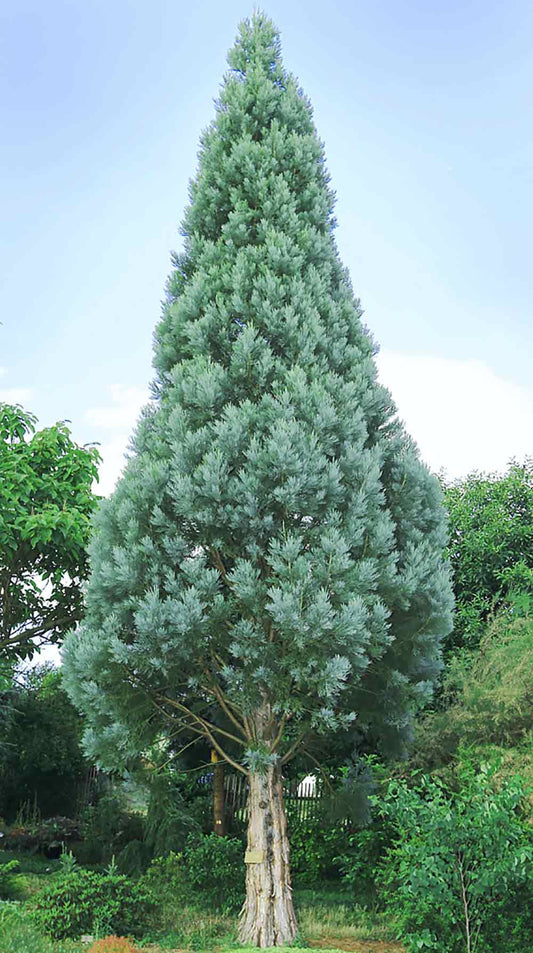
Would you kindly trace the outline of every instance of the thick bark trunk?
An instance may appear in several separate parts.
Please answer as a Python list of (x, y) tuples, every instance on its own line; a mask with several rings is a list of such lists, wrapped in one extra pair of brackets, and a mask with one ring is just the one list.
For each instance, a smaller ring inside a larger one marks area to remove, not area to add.
[(289, 865), (289, 847), (282, 789), (281, 767), (277, 764), (269, 767), (265, 774), (251, 774), (249, 781), (248, 816), (248, 848), (246, 854), (246, 899), (240, 915), (239, 938), (242, 943), (263, 947), (290, 945), (298, 930), (293, 906)]
[(217, 752), (212, 750), (211, 758), (213, 765), (213, 816), (214, 832), (219, 835), (223, 836), (226, 834), (225, 813), (224, 771), (224, 762), (218, 759)]

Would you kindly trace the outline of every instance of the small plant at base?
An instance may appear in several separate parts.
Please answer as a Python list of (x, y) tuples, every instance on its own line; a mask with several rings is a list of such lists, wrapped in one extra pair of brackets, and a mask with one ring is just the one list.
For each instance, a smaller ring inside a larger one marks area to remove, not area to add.
[(72, 850), (67, 852), (63, 842), (63, 849), (59, 860), (61, 875), (67, 875), (76, 871), (78, 867), (76, 859), (73, 854)]
[(13, 886), (12, 879), (13, 875), (19, 870), (20, 865), (17, 860), (12, 860), (5, 864), (0, 864), (0, 899), (8, 899), (11, 895)]
[(136, 948), (128, 938), (111, 935), (110, 936), (100, 939), (90, 946), (87, 953), (136, 953)]

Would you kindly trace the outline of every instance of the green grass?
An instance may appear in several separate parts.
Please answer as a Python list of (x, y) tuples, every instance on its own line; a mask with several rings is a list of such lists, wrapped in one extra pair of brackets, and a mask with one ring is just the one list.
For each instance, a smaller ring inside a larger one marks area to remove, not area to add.
[(59, 944), (42, 936), (28, 918), (23, 904), (17, 903), (0, 903), (0, 953), (80, 953), (85, 948), (80, 942), (68, 941)]
[[(396, 931), (390, 917), (381, 912), (354, 904), (352, 892), (336, 885), (321, 885), (321, 889), (305, 888), (295, 889), (295, 903), (302, 941), (320, 941), (328, 944), (328, 950), (322, 949), (322, 953), (338, 952), (334, 945), (342, 940), (361, 941), (393, 941)], [(148, 927), (145, 938), (138, 943), (139, 948), (151, 953), (164, 953), (179, 950), (225, 953), (234, 953), (245, 948), (238, 945), (236, 917), (207, 910), (205, 906), (186, 904), (169, 897), (160, 899), (157, 920)], [(0, 851), (0, 865), (16, 858), (20, 863), (20, 870), (13, 878), (12, 898), (20, 902), (0, 904), (0, 953), (86, 953), (88, 945), (75, 941), (54, 942), (38, 934), (29, 917), (27, 903), (44, 885), (57, 877), (60, 871), (59, 863), (37, 855)], [(278, 947), (275, 953), (283, 953)]]
[(44, 885), (50, 882), (51, 878), (58, 876), (60, 869), (59, 860), (50, 860), (41, 855), (21, 852), (0, 851), (0, 867), (12, 860), (17, 860), (20, 866), (18, 872), (10, 877), (11, 886), (9, 897), (11, 899), (24, 901), (29, 899), (41, 890)]
[(333, 886), (327, 886), (321, 890), (311, 889), (295, 890), (295, 903), (300, 930), (303, 936), (318, 939), (326, 938), (330, 936), (350, 938), (354, 940), (393, 941), (396, 935), (396, 927), (389, 914), (354, 903), (352, 892)]
[(20, 869), (21, 873), (30, 874), (45, 874), (53, 872), (57, 872), (60, 868), (60, 860), (51, 860), (40, 854), (34, 854), (20, 851), (18, 852), (3, 850), (0, 853), (0, 865), (8, 862), (12, 860), (17, 860), (20, 865)]

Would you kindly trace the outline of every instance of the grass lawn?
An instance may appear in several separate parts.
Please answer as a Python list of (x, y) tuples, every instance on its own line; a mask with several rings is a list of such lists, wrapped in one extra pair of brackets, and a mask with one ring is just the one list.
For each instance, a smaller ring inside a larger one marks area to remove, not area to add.
[[(295, 889), (295, 901), (301, 934), (300, 945), (320, 949), (322, 953), (346, 951), (353, 953), (405, 953), (405, 949), (394, 940), (394, 926), (385, 914), (368, 910), (354, 904), (349, 893), (334, 886), (326, 885), (320, 889)], [(53, 942), (38, 933), (28, 917), (28, 902), (44, 885), (59, 874), (59, 863), (40, 856), (0, 852), (0, 864), (12, 859), (20, 860), (21, 869), (14, 879), (14, 903), (0, 903), (0, 953), (86, 953), (89, 945), (76, 941)], [(237, 943), (235, 917), (228, 917), (196, 907), (172, 904), (158, 911), (160, 923), (152, 925), (145, 939), (136, 942), (140, 953), (187, 953), (191, 951), (209, 951), (213, 953), (235, 953), (244, 948)], [(278, 953), (288, 949), (277, 947)]]

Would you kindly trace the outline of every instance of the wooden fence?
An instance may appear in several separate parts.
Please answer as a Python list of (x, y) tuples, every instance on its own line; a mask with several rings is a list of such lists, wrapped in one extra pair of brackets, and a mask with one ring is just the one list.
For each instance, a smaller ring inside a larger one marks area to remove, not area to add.
[[(323, 796), (323, 783), (322, 779), (309, 776), (302, 781), (296, 779), (284, 781), (284, 797), (287, 813), (301, 821), (314, 818), (317, 814), (320, 800)], [(242, 821), (247, 820), (247, 804), (248, 786), (246, 776), (239, 774), (226, 772), (224, 780), (225, 798), (225, 806), (227, 815)]]

